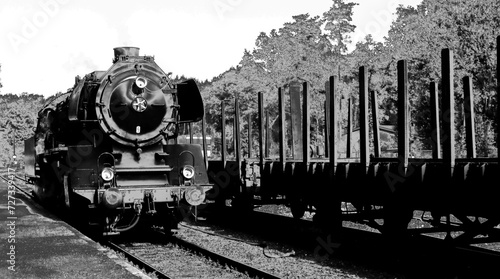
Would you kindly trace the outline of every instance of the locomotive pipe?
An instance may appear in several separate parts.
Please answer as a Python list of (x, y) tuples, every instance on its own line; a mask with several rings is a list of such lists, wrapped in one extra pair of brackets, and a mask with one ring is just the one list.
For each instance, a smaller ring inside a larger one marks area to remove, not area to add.
[(136, 211), (136, 213), (133, 218), (131, 222), (126, 226), (117, 227), (113, 227), (113, 231), (116, 232), (123, 232), (127, 231), (131, 229), (137, 225), (140, 219), (142, 209), (142, 205), (139, 201), (139, 203), (134, 203), (134, 207)]
[(140, 213), (137, 213), (134, 217), (134, 218), (131, 223), (127, 226), (121, 227), (115, 227), (113, 230), (116, 232), (123, 232), (127, 231), (131, 229), (137, 225), (140, 219)]

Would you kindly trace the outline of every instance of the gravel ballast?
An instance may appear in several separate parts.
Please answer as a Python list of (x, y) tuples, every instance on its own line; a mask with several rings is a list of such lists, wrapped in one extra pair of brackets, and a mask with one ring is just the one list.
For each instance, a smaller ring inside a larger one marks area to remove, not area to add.
[(345, 262), (330, 258), (325, 251), (320, 253), (321, 247), (315, 251), (307, 251), (282, 243), (265, 241), (255, 236), (209, 224), (203, 224), (186, 221), (181, 224), (176, 236), (187, 241), (191, 242), (210, 250), (246, 264), (250, 265), (283, 278), (351, 278), (355, 279), (360, 278), (399, 278), (394, 274), (390, 274), (382, 271), (374, 270), (361, 266), (356, 266), (351, 263)]

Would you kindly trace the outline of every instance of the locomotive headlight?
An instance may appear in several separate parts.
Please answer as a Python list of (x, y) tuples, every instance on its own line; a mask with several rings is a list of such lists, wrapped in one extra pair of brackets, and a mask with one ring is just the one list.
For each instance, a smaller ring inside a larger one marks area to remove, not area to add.
[(108, 167), (105, 167), (101, 172), (101, 176), (103, 180), (107, 182), (110, 181), (114, 178), (114, 173), (112, 169)]
[(142, 77), (137, 77), (135, 81), (136, 86), (141, 89), (146, 87), (147, 83), (147, 82), (146, 78)]
[(187, 165), (182, 168), (182, 174), (185, 179), (191, 179), (193, 178), (195, 174), (195, 170), (193, 166)]

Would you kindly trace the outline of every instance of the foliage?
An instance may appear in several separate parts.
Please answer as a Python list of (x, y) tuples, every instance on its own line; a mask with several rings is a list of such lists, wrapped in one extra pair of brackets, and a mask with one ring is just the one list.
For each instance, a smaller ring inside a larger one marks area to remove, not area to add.
[[(496, 81), (493, 75), (496, 63), (495, 46), (495, 38), (499, 35), (500, 23), (498, 16), (500, 9), (500, 3), (495, 0), (474, 1), (458, 0), (450, 1), (440, 0), (436, 1), (424, 0), (417, 8), (407, 7), (399, 7), (397, 11), (397, 19), (392, 25), (385, 43), (385, 52), (392, 55), (386, 63), (394, 66), (399, 59), (408, 59), (409, 69), (411, 114), (415, 128), (415, 136), (422, 138), (430, 138), (431, 130), (429, 124), (429, 82), (434, 81), (439, 82), (441, 77), (441, 49), (447, 48), (453, 51), (454, 59), (454, 67), (456, 126), (457, 131), (464, 130), (462, 108), (463, 98), (462, 77), (467, 76), (473, 77), (476, 111), (484, 123), (494, 122), (494, 98)], [(396, 92), (394, 88), (388, 84), (382, 84), (387, 98), (392, 98)], [(493, 129), (484, 130), (490, 125), (476, 125), (476, 133), (481, 134), (493, 134)], [(457, 142), (464, 142), (463, 133), (457, 133)], [(484, 151), (490, 149), (484, 145), (478, 148)], [(463, 152), (463, 146), (459, 146), (458, 151)], [(425, 147), (429, 148), (429, 143), (424, 143)], [(482, 140), (480, 144), (488, 144)], [(494, 142), (489, 140), (490, 146)], [(488, 154), (483, 152), (483, 156)]]
[(1, 135), (0, 165), (4, 166), (10, 162), (14, 155), (16, 155), (18, 161), (23, 161), (24, 140), (32, 136), (34, 128), (36, 127), (37, 121), (37, 114), (44, 101), (44, 97), (42, 95), (23, 93), (19, 95), (11, 94), (4, 94), (0, 95), (0, 128), (2, 126)]
[[(340, 65), (346, 63), (341, 57), (349, 40), (349, 33), (354, 31), (354, 26), (350, 24), (354, 3), (345, 4), (342, 0), (334, 0), (334, 7), (321, 17), (317, 16), (312, 17), (308, 14), (297, 15), (292, 17), (292, 22), (286, 22), (279, 30), (274, 29), (267, 33), (263, 32), (258, 36), (253, 50), (245, 50), (240, 63), (214, 79), (203, 91), (208, 113), (207, 122), (214, 128), (216, 133), (220, 131), (220, 104), (223, 100), (227, 103), (226, 110), (229, 116), (234, 110), (234, 98), (237, 94), (240, 101), (241, 116), (247, 119), (247, 115), (257, 115), (257, 93), (262, 92), (264, 96), (264, 104), (271, 117), (271, 125), (277, 118), (277, 98), (278, 87), (288, 92), (288, 85), (293, 82), (307, 82), (309, 91), (312, 97), (311, 111), (313, 127), (312, 135), (319, 135), (322, 131), (324, 120), (325, 82), (329, 76), (339, 74)], [(248, 124), (244, 124), (241, 128), (245, 129)], [(243, 138), (244, 143), (249, 139)], [(323, 26), (327, 26), (326, 33)], [(257, 128), (255, 121), (253, 125)], [(291, 112), (287, 109), (287, 114)]]
[[(353, 123), (359, 123), (358, 97), (359, 93), (359, 67), (367, 67), (369, 88), (378, 94), (379, 123), (396, 125), (397, 121), (397, 62), (404, 59), (408, 61), (410, 111), (413, 145), (423, 149), (429, 149), (431, 136), (429, 98), (429, 82), (441, 82), (441, 49), (448, 48), (454, 52), (454, 85), (458, 154), (463, 153), (464, 133), (462, 80), (463, 76), (471, 76), (473, 81), (478, 156), (486, 156), (492, 153), (495, 132), (499, 129), (494, 115), (498, 102), (495, 89), (497, 82), (494, 72), (497, 62), (495, 40), (500, 33), (500, 2), (496, 0), (424, 0), (416, 7), (398, 6), (396, 13), (396, 18), (383, 42), (377, 42), (369, 34), (363, 41), (355, 42), (355, 49), (349, 53), (346, 48), (351, 42), (350, 34), (357, 28), (352, 24), (353, 8), (358, 4), (342, 0), (332, 0), (332, 7), (320, 16), (301, 14), (294, 16), (280, 28), (260, 33), (253, 49), (244, 51), (238, 64), (209, 81), (196, 81), (204, 98), (209, 134), (220, 138), (221, 101), (226, 104), (228, 142), (231, 142), (235, 95), (239, 98), (242, 131), (248, 128), (247, 119), (250, 114), (253, 120), (255, 147), (257, 139), (257, 94), (262, 91), (264, 98), (265, 110), (269, 112), (272, 128), (277, 117), (277, 97), (278, 87), (288, 93), (290, 82), (307, 82), (311, 98), (311, 124), (313, 139), (321, 137), (324, 120), (325, 83), (332, 74), (339, 77), (337, 101), (341, 104), (341, 132), (346, 126), (346, 106), (348, 98), (352, 99)], [(36, 123), (36, 113), (42, 104), (52, 102), (63, 93), (46, 99), (39, 95), (23, 93), (19, 96), (10, 94), (0, 96), (0, 125), (3, 129), (1, 141), (0, 160), (5, 163), (13, 155), (12, 144), (15, 130), (16, 153), (20, 154), (22, 140), (29, 136)], [(176, 76), (171, 82), (176, 83), (186, 80), (185, 76)], [(242, 137), (244, 147), (248, 139), (246, 133)], [(195, 127), (195, 132), (200, 131), (199, 122)], [(286, 114), (292, 113), (287, 107)]]
[(339, 58), (341, 54), (345, 54), (347, 50), (347, 45), (351, 43), (350, 38), (350, 33), (354, 32), (356, 26), (351, 23), (352, 21), (353, 7), (358, 4), (350, 2), (346, 3), (342, 0), (333, 0), (333, 4), (329, 11), (325, 12), (323, 15), (326, 24), (324, 28), (327, 33), (328, 38), (333, 41), (334, 48), (334, 52)]
[[(396, 12), (397, 18), (392, 24), (388, 35), (383, 42), (377, 42), (369, 35), (362, 42), (357, 42), (354, 50), (348, 54), (347, 45), (351, 43), (350, 35), (356, 28), (351, 22), (355, 3), (333, 0), (332, 7), (321, 16), (295, 15), (292, 22), (284, 23), (283, 27), (258, 35), (254, 50), (246, 50), (238, 66), (230, 69), (215, 78), (203, 88), (203, 93), (209, 114), (208, 123), (220, 132), (220, 102), (224, 100), (227, 104), (228, 116), (233, 111), (234, 96), (239, 95), (242, 114), (257, 114), (257, 93), (263, 91), (266, 109), (275, 118), (277, 113), (277, 92), (280, 87), (286, 91), (289, 82), (307, 82), (312, 93), (312, 133), (319, 132), (319, 127), (324, 121), (323, 111), (324, 93), (323, 87), (329, 76), (338, 75), (340, 82), (338, 100), (345, 109), (349, 97), (354, 110), (354, 123), (359, 123), (358, 97), (359, 93), (358, 84), (359, 67), (366, 66), (368, 74), (369, 88), (378, 94), (379, 123), (396, 125), (397, 121), (397, 62), (404, 59), (408, 61), (409, 84), (409, 98), (413, 147), (429, 149), (431, 135), (429, 97), (429, 83), (434, 80), (439, 84), (441, 77), (441, 49), (448, 48), (454, 52), (454, 82), (457, 140), (459, 153), (463, 153), (464, 133), (462, 104), (463, 100), (462, 77), (468, 75), (473, 77), (478, 151), (479, 156), (487, 156), (492, 147), (495, 127), (494, 122), (496, 104), (494, 71), (496, 62), (495, 39), (500, 29), (500, 3), (495, 0), (474, 1), (458, 0), (451, 1), (441, 0), (424, 0), (417, 7), (399, 6)], [(341, 112), (342, 127), (346, 126), (346, 109)]]

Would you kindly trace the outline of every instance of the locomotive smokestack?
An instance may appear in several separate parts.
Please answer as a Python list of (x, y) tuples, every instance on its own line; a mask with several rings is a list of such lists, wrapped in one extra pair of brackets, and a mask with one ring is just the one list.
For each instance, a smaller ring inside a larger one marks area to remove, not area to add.
[(119, 57), (122, 56), (139, 56), (139, 48), (137, 47), (117, 47), (113, 49), (114, 51), (114, 56), (113, 63), (117, 61), (118, 61)]

